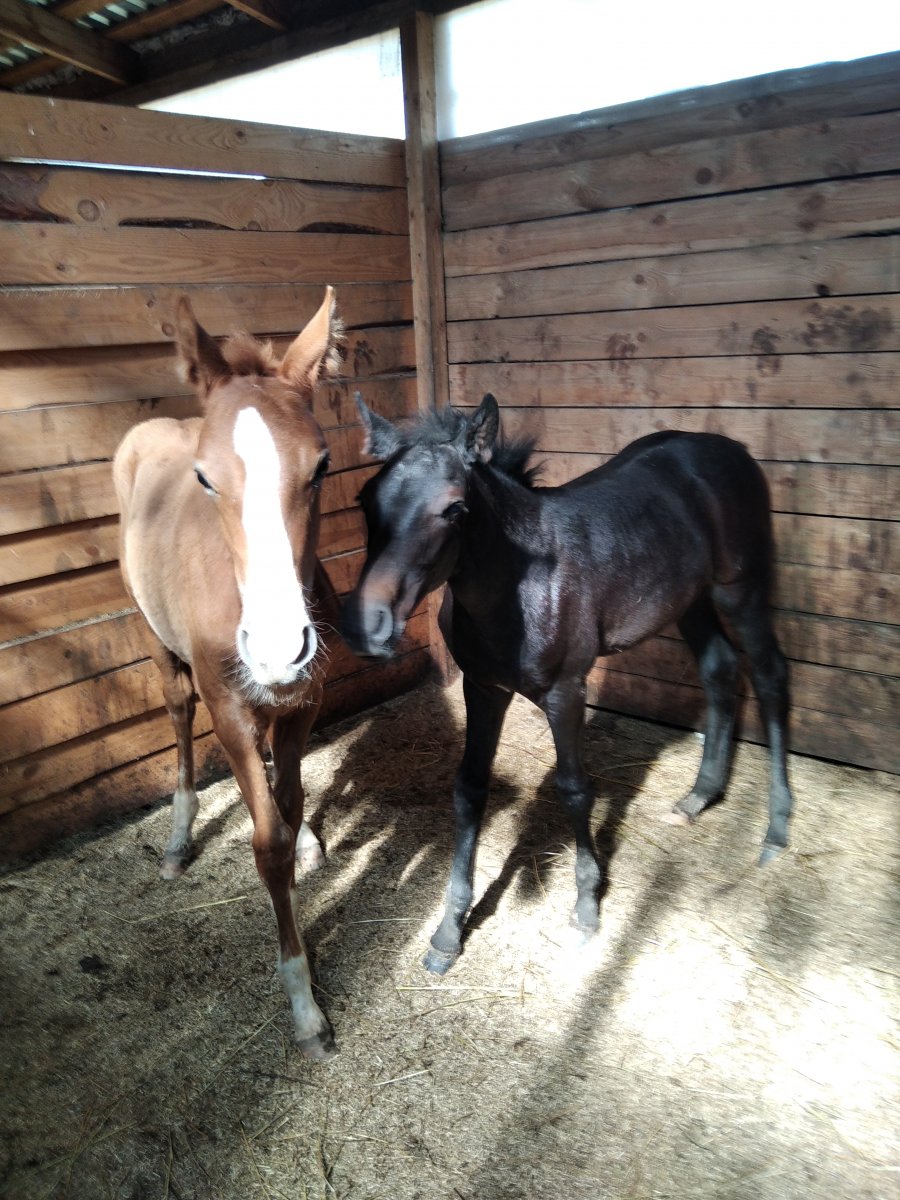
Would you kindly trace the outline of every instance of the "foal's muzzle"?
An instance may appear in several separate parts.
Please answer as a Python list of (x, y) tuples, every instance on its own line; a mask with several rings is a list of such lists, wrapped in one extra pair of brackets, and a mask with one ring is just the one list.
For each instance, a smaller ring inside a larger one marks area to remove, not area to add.
[(237, 632), (237, 647), (239, 656), (257, 684), (265, 686), (291, 686), (306, 675), (317, 650), (318, 640), (315, 628), (311, 623), (302, 627), (293, 640), (274, 645), (262, 643), (260, 639), (253, 638), (247, 628), (241, 625)]
[(356, 655), (385, 658), (393, 656), (395, 638), (402, 632), (402, 627), (396, 628), (392, 611), (388, 605), (379, 601), (361, 602), (351, 597), (344, 609), (342, 620), (342, 634)]

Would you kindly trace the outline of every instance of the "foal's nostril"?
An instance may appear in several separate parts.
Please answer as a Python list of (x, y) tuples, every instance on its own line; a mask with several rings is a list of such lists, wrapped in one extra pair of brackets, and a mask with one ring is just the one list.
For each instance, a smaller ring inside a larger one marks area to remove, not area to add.
[(249, 629), (239, 626), (236, 637), (237, 648), (240, 658), (258, 681), (276, 684), (292, 682), (313, 659), (318, 649), (318, 642), (314, 625), (308, 624), (302, 630), (299, 652), (292, 659), (288, 658), (289, 652), (297, 643), (286, 643), (284, 638), (272, 640), (255, 634), (252, 640)]
[(239, 627), (237, 633), (237, 647), (240, 658), (246, 663), (250, 663), (249, 644), (249, 633), (247, 629), (243, 627)]
[(382, 604), (369, 604), (364, 611), (364, 619), (365, 631), (370, 643), (383, 645), (389, 641), (394, 629), (393, 617), (389, 607)]
[(304, 628), (303, 635), (303, 639), (300, 651), (292, 662), (292, 666), (302, 667), (313, 658), (316, 650), (316, 637), (313, 625), (309, 625)]

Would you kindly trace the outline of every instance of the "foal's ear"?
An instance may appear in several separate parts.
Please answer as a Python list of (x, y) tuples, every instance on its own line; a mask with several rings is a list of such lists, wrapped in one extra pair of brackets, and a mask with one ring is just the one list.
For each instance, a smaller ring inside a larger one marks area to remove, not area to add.
[(181, 296), (177, 304), (175, 322), (175, 341), (186, 378), (197, 390), (201, 399), (205, 399), (217, 381), (230, 377), (231, 371), (215, 341), (196, 320), (190, 303), (186, 296)]
[(355, 398), (364, 432), (363, 453), (380, 460), (387, 460), (399, 449), (402, 443), (401, 435), (393, 424), (368, 408), (357, 390)]
[(335, 290), (329, 286), (325, 288), (325, 297), (318, 311), (288, 348), (279, 369), (279, 375), (294, 387), (303, 390), (312, 389), (323, 375), (336, 375), (341, 365), (337, 347), (343, 333), (343, 326), (336, 314)]
[(480, 406), (469, 422), (466, 434), (466, 457), (469, 462), (487, 463), (491, 461), (493, 450), (499, 431), (499, 407), (494, 396), (488, 392), (484, 397)]

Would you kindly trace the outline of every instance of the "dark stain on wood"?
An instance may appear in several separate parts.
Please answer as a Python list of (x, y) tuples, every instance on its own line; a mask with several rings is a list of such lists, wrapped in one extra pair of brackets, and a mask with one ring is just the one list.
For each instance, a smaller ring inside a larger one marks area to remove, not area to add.
[(779, 340), (778, 334), (770, 327), (765, 325), (756, 329), (752, 336), (750, 346), (751, 353), (755, 355), (772, 355), (776, 353)]
[(361, 337), (354, 345), (353, 350), (354, 374), (359, 375), (364, 372), (366, 367), (371, 367), (376, 357), (376, 352), (373, 346)]
[(61, 523), (61, 518), (56, 502), (52, 493), (43, 480), (40, 485), (40, 506), (45, 526), (53, 526)]
[(890, 310), (870, 308), (858, 310), (848, 303), (840, 306), (824, 306), (814, 303), (807, 308), (808, 317), (806, 327), (801, 339), (810, 351), (836, 347), (856, 352), (876, 350), (888, 339), (894, 328)]
[(763, 377), (773, 377), (779, 374), (782, 368), (782, 359), (780, 355), (776, 354), (772, 354), (760, 353), (755, 360), (756, 369), (758, 374)]
[(630, 335), (617, 333), (611, 335), (606, 342), (606, 356), (614, 361), (634, 358), (637, 350), (637, 343)]
[(816, 228), (825, 204), (825, 198), (821, 192), (813, 192), (800, 202), (800, 216), (797, 222), (798, 228), (806, 233), (810, 233)]
[(737, 103), (736, 110), (739, 116), (747, 121), (767, 115), (784, 107), (784, 102), (779, 96), (770, 94), (751, 98)]

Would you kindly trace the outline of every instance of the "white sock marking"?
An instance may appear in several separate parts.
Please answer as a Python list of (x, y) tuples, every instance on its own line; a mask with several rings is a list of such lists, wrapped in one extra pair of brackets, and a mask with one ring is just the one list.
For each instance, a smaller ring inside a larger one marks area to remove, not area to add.
[(291, 1005), (297, 1041), (302, 1041), (320, 1034), (327, 1028), (327, 1023), (312, 994), (311, 977), (306, 954), (278, 962), (278, 971)]

